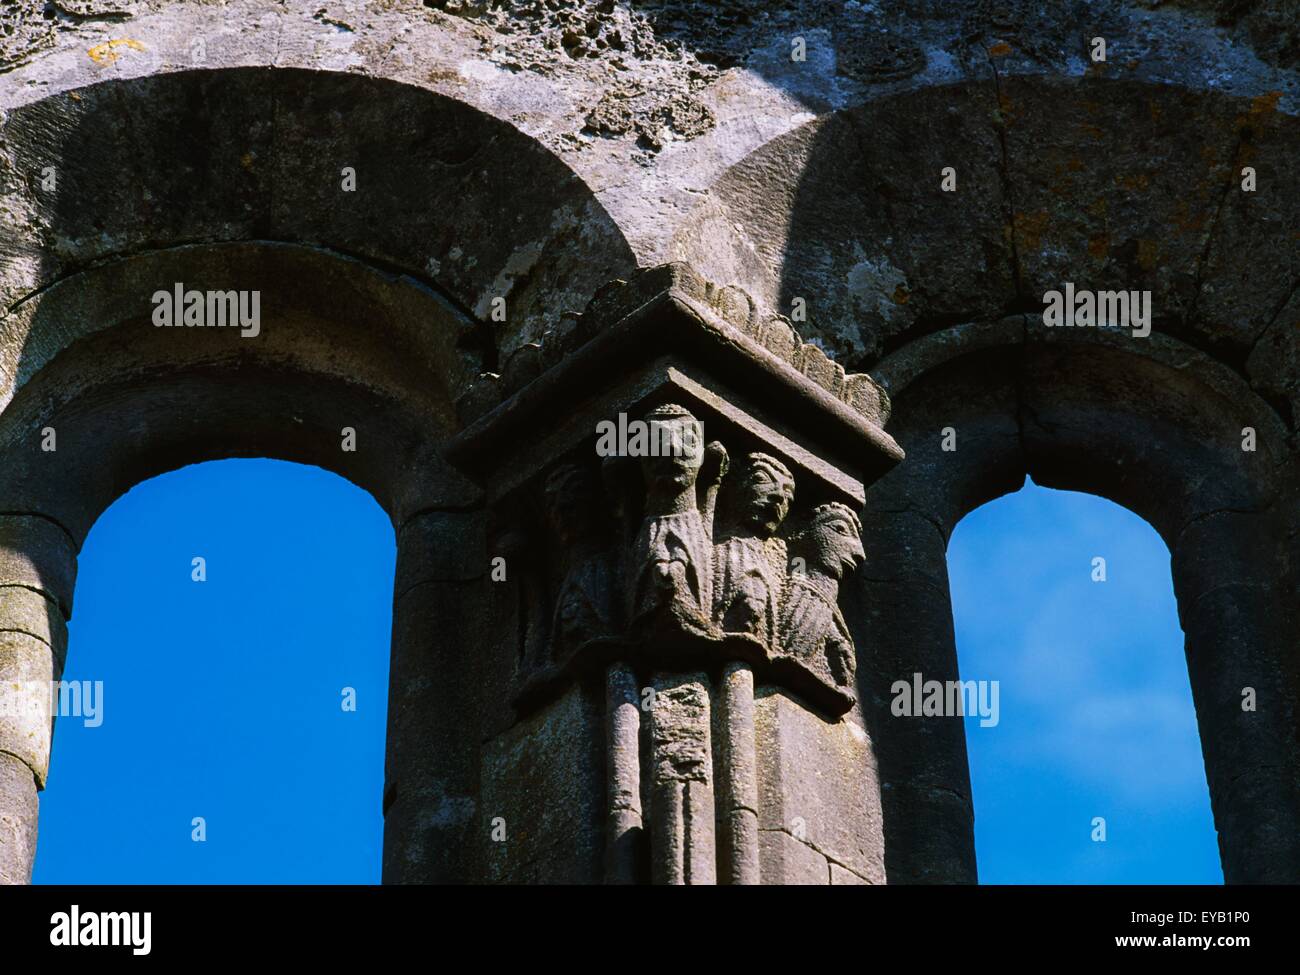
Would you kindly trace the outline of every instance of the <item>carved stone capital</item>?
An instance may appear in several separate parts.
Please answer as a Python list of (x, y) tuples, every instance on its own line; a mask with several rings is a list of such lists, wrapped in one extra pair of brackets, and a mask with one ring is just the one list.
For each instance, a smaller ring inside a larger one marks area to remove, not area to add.
[[(864, 558), (858, 513), (866, 485), (891, 468), (903, 454), (882, 428), (889, 400), (870, 377), (848, 375), (782, 319), (763, 315), (743, 291), (709, 285), (683, 265), (668, 265), (603, 288), (583, 315), (556, 324), (545, 342), (516, 351), (500, 376), (484, 376), (459, 405), (468, 426), (446, 449), (447, 458), (483, 485), (491, 517), (489, 557), (505, 564), (498, 578), (516, 624), (511, 647), (489, 646), (495, 672), (514, 675), (506, 694), (525, 736), (535, 713), (551, 713), (603, 683), (605, 755), (604, 868), (607, 882), (753, 884), (814, 864), (829, 880), (831, 859), (857, 878), (883, 877), (849, 847), (811, 845), (770, 824), (782, 804), (759, 798), (791, 774), (790, 736), (806, 732), (826, 739), (813, 803), (844, 803), (856, 838), (870, 836), (875, 794), (867, 785), (866, 737), (855, 717), (857, 649), (838, 603), (841, 580)], [(834, 839), (833, 823), (813, 823)]]
[(645, 671), (720, 670), (727, 661), (745, 661), (761, 680), (787, 688), (830, 716), (842, 714), (856, 701), (854, 645), (837, 603), (840, 579), (863, 559), (858, 518), (866, 483), (900, 460), (903, 453), (879, 424), (888, 413), (887, 396), (869, 377), (848, 375), (777, 318), (763, 319), (743, 291), (706, 284), (683, 265), (668, 265), (603, 289), (583, 316), (554, 331), (551, 342), (518, 355), (499, 382), (513, 387), (448, 446), (447, 457), (484, 485), (503, 539), (512, 541), (522, 609), (516, 705), (525, 710), (559, 692), (577, 674), (621, 659)]

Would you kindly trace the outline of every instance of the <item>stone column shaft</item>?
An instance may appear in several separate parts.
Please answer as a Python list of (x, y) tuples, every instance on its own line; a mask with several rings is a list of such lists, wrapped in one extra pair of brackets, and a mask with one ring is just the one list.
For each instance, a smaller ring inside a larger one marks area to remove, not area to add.
[(1216, 512), (1194, 520), (1180, 535), (1173, 549), (1173, 572), (1201, 743), (1226, 883), (1294, 883), (1300, 876), (1300, 660), (1297, 656), (1296, 584), (1277, 548), (1284, 531), (1264, 513)]
[(947, 572), (946, 540), (931, 520), (913, 512), (873, 511), (869, 505), (863, 527), (867, 564), (851, 585), (845, 612), (850, 624), (860, 630), (859, 644), (870, 648), (863, 660), (864, 711), (869, 729), (873, 727), (885, 821), (891, 832), (886, 854), (889, 877), (896, 883), (977, 883), (973, 806), (964, 726), (960, 717), (891, 718), (890, 707), (892, 682), (919, 672), (925, 680), (960, 680)]
[(652, 682), (656, 697), (651, 712), (651, 773), (652, 881), (658, 885), (716, 884), (715, 818), (710, 737), (709, 679), (704, 673), (655, 675)]
[(608, 815), (606, 841), (605, 877), (608, 884), (633, 884), (637, 882), (637, 850), (643, 828), (642, 815), (640, 763), (640, 712), (636, 678), (630, 666), (616, 662), (606, 673), (607, 750), (606, 767)]
[(35, 515), (4, 515), (0, 517), (0, 884), (24, 884), (30, 882), (37, 832), (38, 791), (44, 788), (48, 772), (53, 728), (51, 685), (62, 675), (67, 643), (66, 623), (70, 612), (75, 570), (75, 554), (71, 538), (55, 523)]
[(733, 661), (723, 670), (718, 697), (718, 739), (719, 819), (722, 848), (723, 883), (736, 885), (760, 884), (757, 767), (754, 715), (754, 676), (750, 665)]
[(488, 614), (484, 605), (482, 519), (480, 512), (434, 512), (417, 515), (398, 534), (385, 774), (383, 879), (385, 883), (469, 883), (480, 877), (478, 819), (480, 759), (479, 630)]

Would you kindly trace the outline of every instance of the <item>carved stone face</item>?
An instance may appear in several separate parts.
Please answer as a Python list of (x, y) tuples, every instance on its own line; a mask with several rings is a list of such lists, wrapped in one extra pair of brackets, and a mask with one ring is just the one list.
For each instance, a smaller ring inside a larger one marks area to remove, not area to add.
[(647, 456), (642, 459), (643, 470), (650, 490), (657, 493), (674, 494), (684, 491), (694, 485), (703, 462), (703, 451), (698, 447), (702, 442), (702, 428), (698, 421), (691, 418), (682, 417), (671, 420), (654, 420), (649, 425), (652, 442), (659, 445), (677, 445), (678, 449), (661, 456)]
[(598, 498), (594, 475), (576, 465), (566, 464), (553, 471), (547, 479), (545, 486), (545, 502), (547, 519), (557, 537), (566, 542), (591, 534), (595, 529)]
[(809, 539), (816, 563), (827, 574), (838, 580), (859, 565), (866, 557), (857, 527), (849, 514), (831, 509), (820, 514), (809, 531)]
[(777, 477), (768, 468), (754, 464), (745, 482), (740, 503), (740, 515), (759, 535), (770, 536), (776, 532), (788, 514), (793, 492), (790, 485)]

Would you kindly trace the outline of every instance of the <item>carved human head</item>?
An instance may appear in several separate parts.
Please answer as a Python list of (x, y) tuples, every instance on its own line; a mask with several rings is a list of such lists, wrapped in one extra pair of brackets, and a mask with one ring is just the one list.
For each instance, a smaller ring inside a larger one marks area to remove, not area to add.
[(808, 554), (810, 566), (835, 579), (840, 579), (864, 560), (865, 554), (861, 539), (861, 523), (856, 513), (843, 503), (831, 502), (813, 508), (809, 526), (802, 535)]
[(752, 453), (747, 456), (747, 465), (739, 483), (737, 517), (763, 535), (769, 536), (775, 533), (787, 515), (794, 495), (794, 477), (781, 461), (765, 453)]
[(649, 453), (642, 458), (642, 466), (648, 485), (652, 491), (680, 492), (694, 485), (704, 459), (702, 424), (686, 408), (673, 404), (666, 404), (653, 409), (644, 417), (648, 429)]
[(548, 474), (543, 485), (543, 496), (547, 520), (558, 537), (565, 542), (592, 534), (597, 526), (600, 498), (600, 493), (596, 475), (591, 469), (574, 463), (561, 463)]

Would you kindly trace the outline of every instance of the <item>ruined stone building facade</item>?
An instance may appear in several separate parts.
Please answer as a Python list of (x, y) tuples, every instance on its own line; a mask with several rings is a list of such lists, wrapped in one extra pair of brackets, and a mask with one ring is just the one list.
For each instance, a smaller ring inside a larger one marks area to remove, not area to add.
[[(955, 523), (975, 507), (1033, 481), (1110, 498), (1148, 520), (1168, 545), (1225, 877), (1230, 882), (1300, 882), (1300, 20), (1294, 0), (687, 2), (683, 0), (61, 0), (0, 5), (0, 679), (15, 686), (57, 678), (66, 657), (78, 549), (100, 512), (139, 481), (195, 461), (258, 455), (322, 466), (366, 488), (390, 514), (398, 542), (384, 801), (386, 882), (918, 883), (975, 881), (970, 781), (961, 717), (892, 718), (889, 688), (902, 677), (958, 678), (944, 550)], [(34, 855), (38, 799), (51, 759), (51, 715), (39, 711), (0, 715), (0, 880), (26, 882)], [(1049, 327), (1043, 296), (1066, 289), (1149, 299), (1149, 327)], [(214, 295), (194, 313), (230, 312), (220, 295), (260, 294), (258, 329), (158, 327), (156, 293)], [(688, 448), (645, 456), (652, 440)]]

